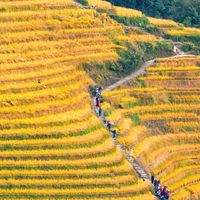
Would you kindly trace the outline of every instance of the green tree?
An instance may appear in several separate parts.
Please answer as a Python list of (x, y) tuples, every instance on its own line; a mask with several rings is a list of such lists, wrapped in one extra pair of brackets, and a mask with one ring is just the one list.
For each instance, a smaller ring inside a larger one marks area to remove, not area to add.
[(177, 21), (186, 24), (184, 25), (200, 27), (200, 0), (106, 0), (112, 2), (113, 4), (122, 6), (129, 7), (140, 10), (147, 15), (155, 17), (168, 18), (173, 19)]
[(186, 25), (195, 25), (199, 27), (200, 27), (200, 0), (175, 0), (174, 4), (173, 5), (173, 15), (174, 19), (180, 22), (182, 22)]

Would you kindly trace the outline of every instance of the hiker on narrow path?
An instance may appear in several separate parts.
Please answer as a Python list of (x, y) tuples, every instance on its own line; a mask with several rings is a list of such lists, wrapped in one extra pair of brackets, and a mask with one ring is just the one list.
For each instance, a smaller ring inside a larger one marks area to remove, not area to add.
[(96, 97), (96, 107), (97, 107), (101, 106), (99, 104), (99, 98)]

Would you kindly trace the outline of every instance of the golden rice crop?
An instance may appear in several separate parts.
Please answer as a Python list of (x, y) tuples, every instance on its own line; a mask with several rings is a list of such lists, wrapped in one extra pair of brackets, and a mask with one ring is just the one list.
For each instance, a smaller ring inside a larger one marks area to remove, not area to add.
[(200, 59), (200, 56), (194, 56), (196, 57), (191, 56), (193, 57), (180, 57), (176, 58), (178, 57), (170, 58), (157, 58), (157, 61), (160, 63), (167, 62), (167, 64), (172, 63), (172, 64), (177, 62), (192, 61), (196, 62), (196, 61)]
[(199, 182), (195, 184), (188, 187), (190, 188), (187, 188), (191, 190), (189, 191), (191, 191), (195, 194), (199, 194), (195, 196), (199, 196), (200, 191), (199, 187), (200, 189), (200, 183)]
[(124, 135), (121, 137), (119, 139), (120, 142), (128, 147), (132, 148), (133, 147), (140, 142), (143, 138), (147, 136), (148, 134), (147, 130), (145, 126), (133, 126), (126, 135)]
[(34, 11), (34, 7), (38, 9), (46, 9), (61, 8), (65, 8), (70, 6), (73, 5), (73, 1), (71, 0), (66, 0), (68, 1), (62, 0), (55, 0), (57, 1), (49, 0), (37, 0), (33, 1), (19, 1), (11, 2), (13, 1), (5, 2), (1, 2), (1, 6), (3, 10), (4, 8), (6, 11), (21, 10), (33, 9)]
[(191, 196), (190, 192), (189, 191), (184, 189), (183, 187), (181, 190), (174, 195), (173, 195), (172, 199), (175, 200), (183, 200), (185, 198), (190, 198)]
[(194, 28), (184, 28), (182, 29), (170, 29), (165, 31), (166, 34), (174, 36), (199, 36), (200, 34), (200, 29)]
[(105, 98), (112, 97), (110, 96), (124, 95), (137, 92), (151, 92), (159, 90), (159, 88), (131, 88), (125, 89), (127, 88), (123, 88), (121, 89), (110, 91), (109, 91), (103, 94)]
[[(16, 137), (22, 135), (34, 136), (47, 135), (45, 136), (52, 135), (61, 135), (59, 136), (68, 135), (74, 133), (76, 133), (89, 128), (90, 128), (92, 123), (93, 127), (101, 126), (100, 125), (100, 120), (93, 116), (89, 116), (85, 121), (76, 122), (68, 124), (63, 124), (63, 126), (52, 126), (51, 128), (47, 127), (36, 127), (38, 128), (32, 127), (28, 127), (25, 129), (8, 129), (0, 130), (0, 135), (1, 137), (5, 136), (10, 137)], [(70, 141), (72, 140), (77, 141), (76, 137), (75, 139), (71, 138), (67, 140)], [(95, 137), (95, 134), (93, 134), (93, 137)]]
[(113, 165), (122, 162), (124, 158), (123, 157), (123, 156), (119, 150), (117, 150), (114, 152), (104, 157), (85, 158), (76, 160), (70, 160), (62, 159), (52, 160), (54, 159), (48, 160), (33, 159), (29, 160), (20, 160), (14, 161), (16, 160), (5, 160), (1, 161), (1, 166), (4, 167), (9, 166), (14, 168), (16, 167), (20, 167), (24, 168), (29, 167), (54, 167), (62, 167), (75, 168), (81, 166), (82, 168), (86, 168), (89, 166), (97, 165), (100, 166)]
[(200, 174), (196, 174), (194, 175), (188, 176), (183, 179), (180, 180), (176, 182), (169, 186), (169, 189), (172, 193), (173, 192), (181, 188), (186, 186), (187, 185), (194, 184), (195, 182), (199, 182), (200, 180)]
[(142, 16), (142, 12), (137, 10), (126, 8), (117, 6), (113, 6), (114, 14), (119, 16), (134, 17), (140, 17)]
[(200, 107), (200, 105), (196, 104), (188, 104), (185, 103), (181, 104), (169, 104), (151, 105), (147, 105), (140, 107), (142, 106), (136, 106), (133, 108), (132, 108), (121, 110), (121, 113), (126, 114), (136, 114), (148, 113), (160, 112), (162, 113), (171, 111), (172, 112), (185, 111), (183, 112), (192, 111), (197, 111)]
[(169, 122), (169, 126), (175, 129), (187, 128), (188, 127), (192, 128), (196, 128), (200, 127), (199, 122), (198, 121), (194, 121), (180, 122), (175, 122), (171, 121), (173, 122)]
[(111, 172), (115, 173), (117, 175), (124, 172), (132, 173), (132, 167), (128, 161), (124, 160), (120, 164), (116, 166), (104, 167), (99, 168), (98, 170), (94, 168), (90, 169), (85, 168), (83, 169), (78, 168), (76, 169), (56, 169), (46, 170), (36, 169), (20, 170), (16, 169), (8, 170), (1, 170), (0, 177), (6, 176), (10, 177), (14, 177), (20, 175), (20, 176), (29, 177), (42, 177), (46, 176), (50, 178), (53, 177), (63, 177), (76, 175), (77, 176), (87, 176), (95, 174), (98, 174), (104, 177)]
[[(151, 196), (151, 192), (146, 193), (148, 194), (143, 194), (130, 197), (122, 198), (119, 199), (124, 200), (147, 200), (145, 199), (152, 200), (156, 200), (156, 197), (152, 195)], [(114, 200), (117, 198), (105, 198), (105, 200)], [(98, 199), (93, 199), (96, 200)]]
[[(50, 50), (54, 47), (61, 48), (59, 47), (74, 48), (78, 48), (77, 46), (83, 47), (85, 45), (91, 46), (100, 44), (106, 44), (111, 45), (111, 43), (109, 39), (105, 36), (104, 35), (100, 35), (95, 37), (91, 37), (84, 38), (66, 39), (61, 39), (57, 41), (46, 41), (45, 44), (41, 41), (36, 41), (30, 42), (25, 45), (22, 43), (15, 43), (3, 45), (1, 45), (0, 53), (11, 53), (14, 51), (19, 53), (23, 53), (28, 51), (32, 51), (48, 49)], [(71, 45), (73, 47), (68, 47)]]
[(106, 1), (100, 0), (88, 0), (89, 5), (92, 6), (99, 8), (99, 9), (110, 10), (112, 9), (112, 4)]
[[(111, 105), (110, 109), (111, 113), (108, 117), (116, 123), (117, 128), (123, 133), (124, 125), (123, 120), (130, 117), (133, 122), (133, 127), (128, 130), (126, 134), (118, 134), (119, 142), (124, 145), (127, 152), (133, 149), (133, 157), (137, 159), (142, 166), (150, 173), (154, 172), (156, 178), (160, 179), (162, 184), (167, 186), (173, 192), (169, 194), (172, 199), (185, 199), (182, 195), (184, 188), (188, 189), (190, 184), (195, 185), (199, 182), (199, 177), (194, 175), (199, 174), (200, 167), (199, 166), (200, 151), (199, 140), (200, 142), (199, 133), (200, 128), (198, 112), (199, 108), (199, 86), (194, 86), (193, 83), (198, 82), (199, 76), (199, 69), (198, 65), (199, 57), (173, 58), (165, 58), (157, 59), (157, 64), (147, 68), (145, 76), (138, 77), (138, 80), (133, 82), (132, 88), (125, 85), (121, 88), (103, 94), (105, 98)], [(124, 95), (127, 99), (136, 98), (135, 105), (129, 108), (123, 106), (123, 99)], [(186, 194), (188, 198), (197, 200), (198, 192)], [(155, 87), (154, 89), (150, 88), (148, 84), (150, 81), (151, 87)], [(167, 83), (161, 88), (162, 82)], [(155, 81), (159, 80), (160, 85)], [(121, 39), (128, 40), (126, 37)], [(144, 91), (139, 93), (142, 89)], [(180, 198), (178, 194), (182, 196)]]
[[(0, 114), (7, 113), (23, 113), (21, 112), (33, 113), (31, 114), (38, 112), (42, 110), (42, 111), (46, 110), (50, 110), (53, 108), (55, 108), (61, 106), (67, 106), (70, 108), (74, 106), (74, 105), (78, 107), (77, 103), (79, 103), (82, 101), (85, 103), (90, 101), (89, 96), (87, 93), (81, 93), (77, 95), (75, 95), (70, 99), (59, 100), (55, 101), (43, 102), (39, 102), (31, 104), (23, 105), (20, 106), (20, 110), (17, 110), (17, 109), (19, 105), (6, 106), (2, 106), (0, 109)], [(84, 98), (84, 102), (83, 100)]]
[[(145, 80), (143, 81), (148, 80), (169, 80), (173, 78), (169, 76), (164, 76), (154, 75), (150, 75), (148, 76), (139, 77), (138, 80)], [(151, 71), (150, 69), (149, 71)]]
[(175, 21), (171, 20), (161, 19), (156, 18), (148, 17), (149, 22), (154, 25), (160, 27), (178, 27), (178, 25)]
[(32, 125), (36, 126), (40, 124), (41, 125), (45, 125), (56, 123), (70, 123), (78, 121), (82, 121), (85, 117), (86, 118), (91, 115), (91, 108), (87, 105), (86, 107), (85, 104), (82, 108), (78, 109), (75, 111), (70, 111), (61, 113), (53, 114), (45, 116), (42, 116), (30, 118), (14, 119), (10, 119), (9, 121), (5, 119), (0, 119), (1, 128), (2, 127), (6, 126), (13, 127), (20, 127), (20, 125), (25, 125), (27, 126)]
[[(78, 72), (78, 70), (73, 72), (70, 71), (71, 69), (67, 67), (67, 69), (62, 71), (64, 72), (61, 74), (53, 74), (53, 79), (52, 76), (47, 77), (45, 76), (32, 77), (36, 80), (35, 81), (27, 79), (21, 80), (19, 84), (16, 84), (17, 81), (10, 80), (10, 81), (3, 81), (0, 87), (1, 92), (5, 94), (9, 92), (9, 90), (14, 89), (18, 89), (16, 90), (21, 91), (17, 93), (24, 92), (26, 92), (36, 90), (46, 89), (50, 87), (60, 85), (64, 85), (69, 84), (69, 87), (72, 83), (73, 85), (75, 81), (82, 79), (85, 73), (83, 72)], [(86, 81), (82, 81), (82, 80), (79, 82), (86, 83), (88, 83)], [(87, 81), (92, 83), (89, 79), (87, 80), (86, 78)], [(66, 76), (66, 74), (70, 75), (71, 76)], [(40, 80), (40, 83), (37, 82)]]
[(87, 9), (82, 9), (72, 8), (66, 7), (68, 8), (58, 9), (49, 9), (44, 11), (46, 12), (42, 12), (37, 10), (23, 10), (12, 12), (1, 12), (0, 15), (1, 21), (4, 22), (9, 21), (7, 22), (22, 21), (34, 20), (47, 19), (52, 19), (54, 15), (57, 15), (62, 17), (64, 16), (68, 16), (75, 17), (81, 15), (86, 15), (95, 16), (93, 15), (97, 12), (96, 11)]
[(39, 147), (51, 145), (51, 146), (56, 145), (71, 145), (79, 143), (82, 144), (89, 144), (97, 142), (100, 138), (104, 138), (106, 135), (106, 130), (102, 128), (93, 131), (93, 134), (89, 134), (84, 137), (82, 136), (76, 138), (72, 137), (68, 138), (60, 138), (56, 139), (54, 138), (50, 140), (51, 139), (27, 139), (25, 145), (23, 140), (14, 140), (4, 141), (0, 141), (0, 145), (3, 145), (1, 146), (8, 144), (14, 147), (21, 147), (26, 146)]
[(131, 33), (129, 36), (130, 40), (129, 38), (130, 41), (145, 42), (153, 42), (162, 40), (163, 39), (155, 36), (156, 35), (148, 34), (137, 34)]
[(130, 182), (133, 180), (134, 180), (132, 175), (127, 175), (123, 176), (110, 177), (96, 178), (88, 178), (82, 179), (76, 180), (78, 179), (72, 179), (66, 178), (62, 180), (50, 179), (43, 180), (41, 179), (25, 179), (19, 180), (15, 179), (5, 180), (0, 179), (0, 183), (5, 186), (11, 184), (14, 186), (18, 185), (22, 186), (25, 185), (34, 186), (38, 185), (42, 186), (47, 185), (48, 187), (51, 186), (51, 187), (56, 184), (63, 185), (71, 185), (69, 184), (76, 185), (85, 185), (90, 184), (98, 186), (98, 185), (109, 184), (118, 184), (126, 182)]
[(66, 29), (62, 29), (51, 32), (48, 30), (39, 30), (31, 31), (8, 33), (10, 32), (1, 34), (1, 38), (2, 36), (3, 40), (1, 40), (0, 44), (5, 44), (21, 42), (29, 42), (33, 41), (38, 40), (48, 41), (50, 37), (55, 40), (66, 38), (68, 39), (77, 37), (78, 38), (79, 38), (84, 35), (90, 37), (91, 35), (98, 34), (104, 35), (109, 33), (109, 32), (113, 34), (113, 29), (116, 31), (115, 34), (118, 33), (122, 33), (123, 30), (121, 26), (111, 25), (112, 26), (104, 27), (96, 27), (92, 29), (90, 28), (84, 28)]
[(190, 66), (186, 67), (176, 67), (178, 68), (170, 67), (151, 67), (147, 69), (148, 72), (163, 71), (189, 71), (187, 70), (194, 71), (199, 71), (199, 67), (197, 66)]
[(72, 91), (76, 90), (80, 91), (82, 85), (85, 84), (91, 83), (91, 80), (89, 79), (84, 79), (86, 80), (82, 80), (78, 81), (72, 85), (72, 84), (68, 86), (66, 85), (58, 87), (50, 88), (45, 88), (36, 92), (34, 91), (29, 91), (22, 93), (9, 93), (2, 95), (0, 95), (0, 102), (5, 101), (11, 101), (15, 102), (18, 100), (26, 100), (44, 97), (50, 96), (49, 95), (54, 97), (55, 100), (57, 96), (59, 99), (63, 99), (71, 96), (72, 95)]
[(170, 134), (162, 136), (162, 135), (147, 138), (135, 148), (134, 149), (135, 156), (138, 156), (143, 153), (147, 153), (151, 148), (151, 151), (155, 150), (168, 145), (178, 144), (185, 144), (189, 143), (190, 144), (194, 144), (198, 143), (199, 139), (200, 136), (197, 134), (188, 134), (184, 133), (182, 134)]
[[(189, 159), (195, 156), (199, 151), (200, 145), (198, 144), (183, 144), (179, 145), (172, 145), (168, 147), (164, 147), (157, 150), (153, 152), (152, 153), (148, 158), (148, 162), (150, 163), (154, 162), (155, 159), (161, 156), (162, 157), (164, 153), (166, 159), (164, 159), (154, 165), (154, 171), (156, 174), (163, 173), (161, 172), (165, 170), (163, 169), (168, 169), (167, 167), (174, 162), (178, 162), (181, 160), (183, 160), (189, 158)], [(189, 153), (195, 153), (195, 155), (189, 155)], [(183, 152), (187, 153), (186, 155), (182, 154)], [(178, 133), (181, 134), (183, 133)], [(180, 155), (181, 154), (183, 155)]]
[(191, 199), (198, 199), (200, 193), (199, 188), (200, 188), (200, 184), (198, 183), (193, 183), (195, 184), (191, 184), (190, 186), (183, 188), (174, 194), (173, 199), (174, 200), (182, 200), (186, 198)]
[(198, 170), (200, 169), (200, 165), (196, 164), (193, 164), (193, 165), (181, 167), (176, 169), (171, 173), (167, 175), (163, 178), (162, 177), (162, 181), (166, 183), (174, 178), (175, 179), (179, 177), (180, 176), (184, 176), (184, 173), (185, 175), (188, 171), (192, 172), (192, 170), (195, 174), (195, 169)]
[[(113, 140), (107, 140), (102, 144), (98, 145), (91, 147), (93, 148), (89, 148), (83, 147), (85, 148), (71, 149), (56, 149), (50, 150), (52, 149), (44, 150), (25, 150), (27, 151), (22, 150), (4, 151), (2, 151), (1, 158), (5, 158), (3, 159), (10, 158), (19, 158), (23, 159), (24, 157), (28, 157), (32, 159), (36, 158), (45, 157), (49, 158), (62, 157), (67, 157), (74, 158), (79, 157), (80, 159), (88, 156), (89, 155), (95, 156), (98, 157), (98, 154), (102, 154), (103, 153), (106, 155), (109, 151), (114, 150), (115, 147), (113, 142), (111, 141)], [(94, 142), (96, 141), (94, 140), (92, 141), (88, 140), (88, 144)], [(59, 143), (59, 141), (58, 140), (58, 144), (66, 144), (64, 143)], [(34, 143), (30, 145), (34, 146)], [(63, 141), (66, 141), (64, 138)], [(88, 139), (87, 135), (86, 138)], [(79, 139), (78, 137), (77, 140)]]
[(112, 188), (112, 190), (109, 189), (111, 188), (97, 188), (91, 189), (93, 188), (79, 189), (80, 190), (74, 189), (48, 189), (50, 190), (42, 189), (38, 190), (34, 189), (11, 189), (13, 190), (0, 189), (0, 193), (3, 195), (8, 194), (22, 194), (20, 195), (26, 194), (45, 195), (45, 196), (54, 195), (63, 195), (78, 194), (76, 195), (85, 194), (107, 194), (105, 193), (112, 194), (127, 194), (125, 193), (140, 194), (146, 192), (144, 191), (149, 191), (148, 187), (150, 186), (150, 183), (146, 182), (141, 182), (141, 183), (136, 185), (124, 186), (122, 189), (121, 187), (117, 188)]
[(171, 113), (163, 112), (165, 113), (153, 114), (143, 114), (139, 116), (141, 120), (145, 121), (148, 120), (160, 120), (158, 119), (166, 120), (170, 120), (170, 121), (174, 119), (179, 119), (183, 118), (189, 121), (194, 119), (197, 118), (197, 114), (195, 113), (188, 113), (180, 112), (174, 113), (176, 112)]

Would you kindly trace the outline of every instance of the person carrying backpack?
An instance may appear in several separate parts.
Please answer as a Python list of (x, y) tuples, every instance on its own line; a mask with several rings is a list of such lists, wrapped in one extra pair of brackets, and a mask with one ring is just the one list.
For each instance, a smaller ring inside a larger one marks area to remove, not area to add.
[(101, 116), (102, 114), (102, 110), (100, 106), (98, 109), (98, 115)]
[(165, 186), (164, 186), (160, 193), (160, 195), (161, 199), (165, 199), (165, 195), (167, 187)]
[(113, 135), (113, 138), (116, 138), (117, 132), (118, 131), (114, 130), (112, 131), (111, 131)]
[(152, 185), (154, 183), (154, 179), (155, 179), (154, 175), (152, 173), (151, 180)]
[(99, 98), (96, 98), (96, 107), (99, 107)]
[(165, 200), (168, 200), (169, 198), (169, 191), (166, 189), (164, 196)]
[(109, 131), (111, 129), (112, 125), (110, 121), (109, 122), (108, 120), (106, 125)]

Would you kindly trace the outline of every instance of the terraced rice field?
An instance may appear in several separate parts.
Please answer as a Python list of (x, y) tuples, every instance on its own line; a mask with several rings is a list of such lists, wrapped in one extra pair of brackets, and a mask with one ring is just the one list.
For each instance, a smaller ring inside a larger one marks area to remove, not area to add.
[(128, 153), (133, 150), (133, 155), (150, 174), (154, 173), (156, 178), (161, 180), (162, 184), (169, 188), (173, 200), (186, 199), (199, 199), (200, 195), (199, 187), (200, 165), (200, 111), (200, 82), (199, 78), (200, 72), (200, 57), (186, 57), (184, 58), (170, 58), (157, 59), (157, 63), (146, 70), (146, 74), (140, 77), (136, 80), (116, 90), (104, 93), (104, 97), (106, 101), (103, 106), (110, 120), (114, 122), (119, 133), (118, 139), (120, 143), (124, 145)]
[(141, 17), (143, 15), (141, 11), (133, 9), (126, 8), (118, 6), (115, 6), (111, 4), (111, 3), (104, 0), (88, 0), (89, 7), (90, 6), (92, 6), (98, 9), (100, 9), (108, 12), (110, 11), (115, 15), (123, 17)]
[(120, 48), (111, 42), (111, 37), (118, 34), (123, 34), (122, 27), (106, 16), (96, 13), (96, 11), (76, 8), (71, 0), (56, 0), (52, 1), (46, 0), (16, 0), (9, 1), (1, 0), (0, 5), (2, 12), (0, 12), (0, 132), (0, 199), (7, 199), (129, 199), (155, 199), (151, 193), (149, 183), (140, 181), (130, 165), (125, 159), (120, 151), (115, 146), (106, 129), (102, 126), (100, 121), (94, 114), (91, 107), (91, 100), (88, 90), (88, 85), (93, 85), (92, 81), (80, 67), (81, 64), (88, 62), (99, 62), (118, 59), (114, 48)]
[(198, 28), (185, 27), (172, 20), (166, 19), (160, 19), (149, 17), (148, 16), (148, 21), (153, 25), (161, 29), (165, 35), (165, 37), (173, 39), (175, 41), (182, 41), (180, 42), (187, 41), (191, 41), (195, 43), (193, 44), (199, 44), (200, 33), (200, 29)]
[(114, 38), (120, 41), (139, 42), (146, 43), (153, 43), (159, 41), (163, 41), (163, 38), (155, 36), (155, 35), (147, 33), (141, 31), (133, 30), (134, 31), (130, 31), (130, 33), (126, 35), (119, 35)]
[(178, 23), (175, 22), (175, 21), (168, 19), (160, 19), (156, 18), (148, 17), (149, 22), (154, 25), (162, 28), (167, 27), (177, 27), (179, 26)]

